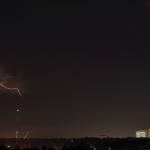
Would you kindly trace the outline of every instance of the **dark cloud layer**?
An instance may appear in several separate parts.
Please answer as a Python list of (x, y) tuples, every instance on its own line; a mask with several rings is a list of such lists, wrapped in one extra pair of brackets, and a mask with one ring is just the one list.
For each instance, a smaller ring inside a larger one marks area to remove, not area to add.
[(106, 134), (112, 136), (134, 136), (135, 130), (142, 128), (149, 128), (150, 124), (147, 120), (149, 112), (149, 94), (150, 74), (149, 67), (150, 63), (149, 58), (149, 43), (150, 23), (148, 18), (149, 10), (143, 11), (143, 1), (91, 1), (70, 3), (45, 1), (41, 2), (31, 0), (29, 1), (12, 1), (8, 4), (5, 0), (1, 2), (0, 17), (1, 21), (0, 26), (0, 62), (3, 68), (11, 72), (14, 80), (23, 77), (23, 81), (26, 85), (22, 98), (12, 95), (0, 94), (0, 120), (3, 120), (0, 126), (1, 136), (14, 136), (16, 126), (15, 117), (15, 108), (17, 103), (21, 104), (20, 127), (22, 132), (28, 131), (32, 131), (32, 137), (55, 137), (78, 136), (97, 136), (102, 134)]

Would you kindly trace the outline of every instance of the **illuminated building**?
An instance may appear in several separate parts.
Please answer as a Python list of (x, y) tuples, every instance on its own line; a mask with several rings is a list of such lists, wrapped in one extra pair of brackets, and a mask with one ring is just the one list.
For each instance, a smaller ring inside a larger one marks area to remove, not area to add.
[(148, 130), (140, 130), (136, 131), (136, 138), (150, 138), (150, 129), (146, 129)]
[(148, 129), (147, 132), (147, 137), (150, 138), (150, 129)]
[(136, 138), (147, 138), (147, 130), (138, 130), (140, 131), (136, 131)]

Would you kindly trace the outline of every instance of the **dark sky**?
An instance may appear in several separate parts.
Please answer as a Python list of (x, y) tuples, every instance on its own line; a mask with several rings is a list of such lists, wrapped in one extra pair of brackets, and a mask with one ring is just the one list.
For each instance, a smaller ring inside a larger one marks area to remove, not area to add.
[(15, 104), (20, 102), (21, 108), (19, 119), (21, 135), (22, 137), (25, 131), (30, 131), (32, 137), (73, 137), (96, 136), (103, 134), (117, 137), (134, 136), (136, 129), (150, 128), (149, 115), (150, 111), (149, 107), (150, 103), (150, 57), (149, 46), (150, 20), (149, 22), (150, 13), (148, 1), (137, 1), (121, 1), (117, 0), (113, 1), (109, 0), (105, 1), (67, 2), (54, 1), (56, 3), (45, 1), (40, 2), (31, 0), (21, 1), (1, 2), (0, 7), (0, 65), (5, 72), (13, 76), (12, 80), (18, 80), (21, 84), (20, 88), (23, 94), (22, 98), (5, 92), (0, 94), (0, 137), (13, 137), (16, 126)]

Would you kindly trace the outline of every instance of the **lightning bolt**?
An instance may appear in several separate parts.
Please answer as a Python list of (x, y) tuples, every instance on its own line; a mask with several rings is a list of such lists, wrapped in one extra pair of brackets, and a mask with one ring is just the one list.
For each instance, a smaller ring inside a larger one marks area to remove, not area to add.
[(18, 96), (22, 96), (21, 92), (20, 92), (19, 88), (10, 88), (5, 85), (2, 83), (0, 83), (0, 87), (1, 87), (7, 90), (11, 91), (15, 91), (20, 95)]

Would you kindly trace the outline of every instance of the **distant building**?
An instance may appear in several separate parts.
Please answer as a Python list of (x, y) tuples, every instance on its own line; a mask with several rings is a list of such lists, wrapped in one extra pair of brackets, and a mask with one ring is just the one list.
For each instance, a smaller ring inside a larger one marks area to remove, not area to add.
[(138, 130), (140, 131), (136, 131), (136, 138), (147, 138), (147, 130)]
[(147, 132), (147, 137), (150, 138), (150, 129), (148, 129)]
[(150, 138), (150, 129), (146, 129), (148, 130), (140, 130), (136, 131), (136, 138)]

